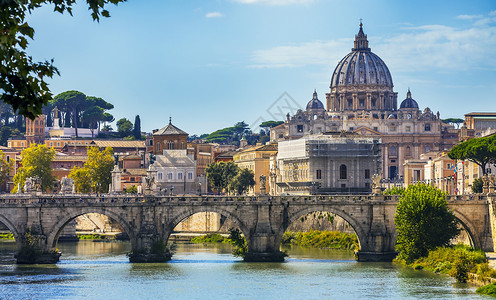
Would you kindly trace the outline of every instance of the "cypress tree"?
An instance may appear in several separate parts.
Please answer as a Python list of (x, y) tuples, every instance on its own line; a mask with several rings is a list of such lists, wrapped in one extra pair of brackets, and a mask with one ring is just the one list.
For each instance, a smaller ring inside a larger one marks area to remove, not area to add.
[(141, 124), (139, 115), (136, 115), (134, 124), (133, 135), (136, 140), (140, 140), (141, 138)]

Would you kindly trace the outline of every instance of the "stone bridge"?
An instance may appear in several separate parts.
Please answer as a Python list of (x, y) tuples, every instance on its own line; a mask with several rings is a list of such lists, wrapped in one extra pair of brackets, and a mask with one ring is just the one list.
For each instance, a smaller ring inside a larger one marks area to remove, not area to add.
[[(260, 196), (256, 197), (196, 196), (175, 196), (79, 195), (37, 195), (18, 194), (0, 196), (0, 222), (6, 225), (15, 237), (18, 251), (27, 243), (25, 233), (29, 231), (34, 236), (39, 249), (46, 253), (55, 253), (59, 236), (65, 225), (78, 216), (88, 213), (99, 213), (105, 215), (120, 224), (129, 237), (134, 253), (149, 253), (152, 245), (158, 241), (167, 241), (173, 230), (181, 221), (196, 213), (203, 212), (216, 212), (228, 218), (239, 227), (247, 240), (248, 250), (245, 261), (281, 261), (285, 258), (279, 250), (283, 234), (290, 224), (308, 213), (319, 211), (329, 212), (344, 218), (354, 229), (359, 241), (359, 249), (356, 254), (359, 261), (391, 261), (395, 255), (396, 232), (394, 224), (394, 215), (398, 200), (396, 196), (371, 195), (301, 196)], [(495, 248), (492, 229), (496, 229), (494, 214), (494, 202), (496, 195), (479, 196), (474, 194), (463, 196), (448, 196), (449, 205), (467, 232), (474, 247), (493, 252)], [(52, 263), (58, 261), (59, 255), (55, 254), (35, 261)]]

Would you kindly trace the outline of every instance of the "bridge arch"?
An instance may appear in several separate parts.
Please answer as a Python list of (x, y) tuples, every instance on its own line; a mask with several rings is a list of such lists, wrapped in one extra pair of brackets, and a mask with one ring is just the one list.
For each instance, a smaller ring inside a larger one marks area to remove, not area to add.
[(247, 240), (249, 239), (249, 235), (250, 231), (246, 226), (240, 219), (240, 218), (231, 212), (225, 209), (217, 207), (209, 206), (193, 206), (195, 207), (188, 208), (176, 215), (168, 224), (166, 229), (164, 233), (165, 234), (164, 239), (167, 242), (174, 229), (177, 225), (185, 219), (197, 213), (208, 212), (214, 212), (226, 217), (234, 223), (241, 231)]
[(13, 235), (16, 243), (16, 245), (19, 249), (21, 245), (21, 234), (10, 220), (4, 216), (0, 214), (0, 222), (4, 224), (9, 230)]
[(90, 213), (98, 213), (106, 216), (117, 222), (124, 230), (128, 235), (130, 239), (133, 250), (136, 243), (135, 233), (127, 220), (123, 218), (118, 214), (110, 210), (104, 208), (94, 207), (81, 207), (83, 208), (64, 210), (62, 211), (65, 215), (58, 221), (48, 230), (47, 239), (47, 245), (51, 248), (55, 248), (57, 244), (58, 239), (63, 229), (69, 222), (73, 220), (79, 216)]
[(469, 237), (472, 244), (471, 246), (474, 248), (479, 249), (483, 249), (483, 245), (481, 241), (480, 236), (476, 228), (470, 220), (464, 215), (460, 212), (456, 210), (453, 210), (454, 216), (458, 219), (460, 223), (467, 233)]
[(359, 247), (362, 251), (363, 246), (365, 246), (367, 241), (367, 235), (360, 225), (358, 221), (344, 211), (330, 207), (321, 206), (319, 207), (311, 207), (300, 209), (296, 211), (291, 213), (288, 217), (288, 221), (281, 225), (277, 231), (276, 245), (281, 245), (282, 239), (284, 233), (290, 225), (302, 217), (310, 213), (322, 211), (323, 212), (328, 212), (336, 215), (344, 219), (353, 228), (358, 239)]

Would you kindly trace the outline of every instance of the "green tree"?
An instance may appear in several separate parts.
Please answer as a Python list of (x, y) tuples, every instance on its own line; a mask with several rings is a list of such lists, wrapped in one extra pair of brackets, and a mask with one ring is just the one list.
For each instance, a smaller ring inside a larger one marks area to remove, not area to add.
[(442, 122), (452, 125), (455, 125), (457, 129), (458, 127), (459, 129), (460, 124), (463, 124), (464, 122), (464, 120), (459, 118), (449, 118), (447, 119), (443, 119)]
[(74, 184), (77, 192), (80, 193), (90, 193), (91, 191), (92, 185), (92, 181), (91, 174), (88, 168), (80, 168), (76, 166), (74, 166), (69, 175), (69, 178), (71, 178), (74, 180)]
[[(35, 62), (26, 52), (29, 39), (33, 40), (35, 30), (27, 23), (28, 14), (47, 4), (53, 4), (55, 12), (72, 14), (72, 6), (77, 2), (73, 0), (26, 0), (20, 1), (6, 0), (0, 2), (0, 26), (1, 30), (0, 47), (0, 95), (0, 99), (11, 106), (19, 114), (33, 119), (42, 112), (42, 107), (48, 103), (52, 96), (45, 78), (51, 78), (55, 75), (60, 75), (58, 70), (53, 64), (53, 60), (40, 62)], [(126, 0), (86, 0), (94, 20), (99, 21), (100, 17), (110, 17), (109, 12), (106, 8), (106, 4), (117, 4)]]
[(210, 184), (215, 190), (220, 192), (228, 189), (231, 180), (239, 171), (239, 169), (235, 163), (231, 162), (219, 162), (215, 163), (212, 163), (206, 167), (206, 175), (208, 180)]
[(141, 138), (141, 123), (139, 115), (136, 115), (135, 120), (133, 132), (133, 135), (136, 140), (140, 140)]
[(455, 237), (459, 233), (458, 222), (452, 211), (448, 207), (444, 192), (425, 184), (409, 185), (400, 198), (394, 220), (398, 234), (396, 248), (398, 252), (398, 258), (403, 259), (409, 263), (416, 259), (427, 255), (428, 251), (440, 246), (445, 246), (449, 245), (451, 239)]
[(75, 130), (76, 137), (78, 137), (78, 128), (79, 124), (78, 120), (80, 111), (83, 111), (86, 106), (86, 95), (81, 92), (72, 90), (73, 91), (67, 91), (57, 95), (54, 99), (54, 104), (61, 109), (72, 116), (72, 125)]
[(90, 130), (92, 134), (92, 139), (94, 136), (94, 130), (98, 127), (100, 122), (102, 121), (104, 117), (103, 115), (104, 111), (102, 107), (97, 106), (93, 106), (84, 111), (83, 115), (83, 119), (88, 123)]
[(486, 168), (487, 164), (496, 162), (496, 134), (491, 136), (471, 139), (467, 141), (461, 143), (452, 148), (448, 155), (451, 159), (464, 160), (468, 160), (473, 162), (480, 166), (484, 176), (487, 172)]
[(13, 168), (13, 159), (8, 162), (6, 161), (5, 156), (2, 150), (0, 150), (0, 191), (2, 191), (3, 190)]
[(133, 125), (128, 119), (124, 118), (120, 118), (116, 123), (117, 129), (120, 134), (123, 137), (128, 136), (131, 134), (133, 127)]
[(235, 191), (238, 195), (241, 195), (250, 188), (254, 186), (255, 185), (254, 172), (248, 169), (241, 169), (232, 179), (229, 183), (229, 188), (231, 191)]
[(21, 153), (22, 160), (21, 161), (22, 167), (18, 169), (16, 174), (14, 177), (14, 186), (13, 193), (17, 192), (18, 183), (23, 188), (26, 178), (37, 176), (41, 179), (41, 187), (43, 191), (47, 191), (48, 189), (52, 188), (55, 178), (52, 174), (51, 164), (56, 152), (53, 148), (49, 148), (44, 144), (32, 144), (31, 146), (23, 150)]
[(473, 193), (482, 193), (483, 191), (483, 181), (480, 177), (473, 180), (471, 189)]

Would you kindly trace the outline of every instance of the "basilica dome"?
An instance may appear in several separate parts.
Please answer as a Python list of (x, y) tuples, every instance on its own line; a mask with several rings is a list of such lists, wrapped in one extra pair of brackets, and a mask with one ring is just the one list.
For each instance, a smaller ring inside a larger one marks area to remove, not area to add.
[(331, 89), (339, 87), (361, 85), (376, 85), (388, 87), (392, 90), (393, 84), (392, 78), (388, 68), (382, 59), (371, 51), (368, 45), (367, 35), (364, 34), (361, 22), (358, 34), (355, 36), (354, 47), (351, 52), (342, 59), (334, 70), (331, 81)]
[(325, 110), (323, 103), (319, 100), (317, 94), (314, 90), (313, 97), (308, 103), (306, 107), (306, 110)]
[(407, 98), (401, 102), (400, 107), (400, 109), (409, 109), (414, 108), (412, 109), (417, 109), (419, 108), (418, 104), (415, 100), (411, 98), (411, 93), (409, 89), (408, 88), (407, 97)]

